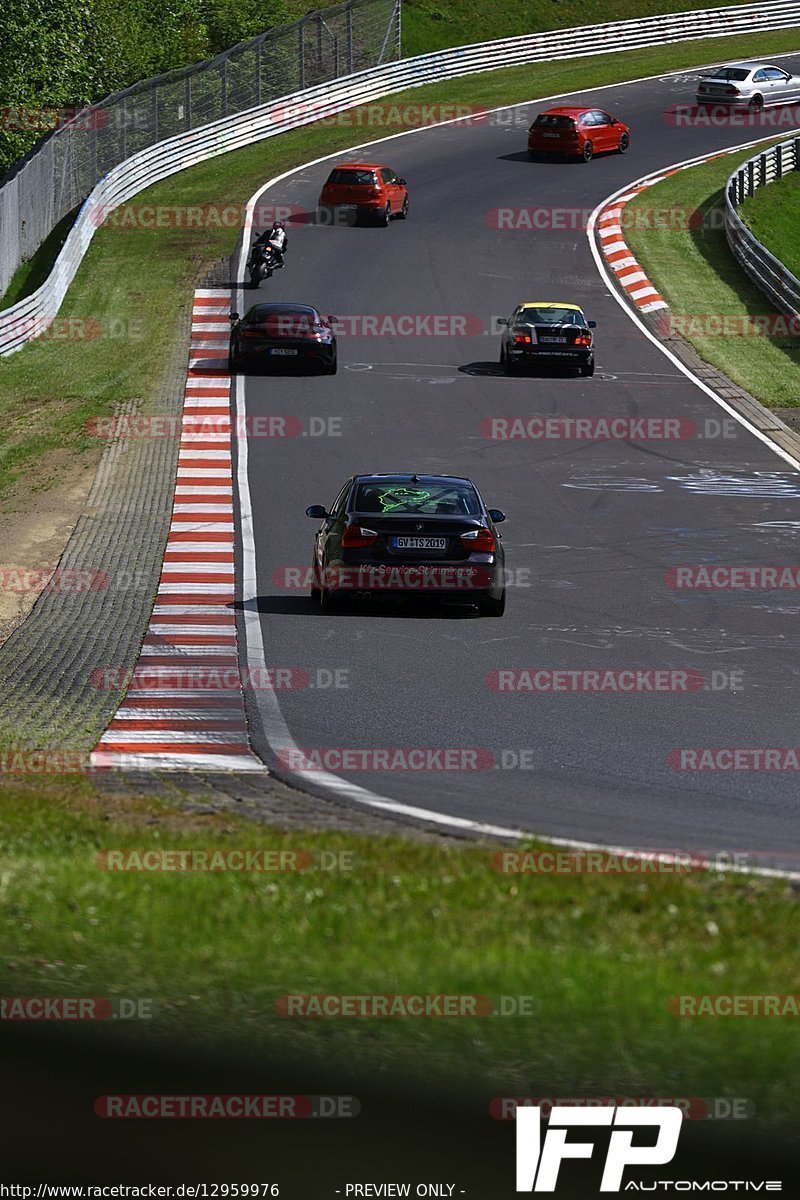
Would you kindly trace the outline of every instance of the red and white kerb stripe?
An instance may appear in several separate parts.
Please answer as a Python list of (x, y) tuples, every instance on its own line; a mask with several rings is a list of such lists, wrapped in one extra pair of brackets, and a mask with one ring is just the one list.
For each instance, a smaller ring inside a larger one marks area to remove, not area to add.
[(618, 283), (643, 313), (669, 307), (633, 255), (624, 238), (621, 225), (622, 212), (626, 204), (648, 186), (667, 176), (663, 176), (633, 187), (601, 212), (596, 223), (596, 230), (602, 252), (610, 268), (616, 275)]
[(640, 311), (649, 312), (669, 307), (634, 256), (624, 239), (622, 228), (622, 214), (625, 206), (644, 190), (681, 171), (689, 169), (700, 162), (705, 162), (737, 152), (736, 148), (728, 151), (717, 151), (700, 159), (692, 160), (677, 167), (662, 171), (631, 186), (625, 194), (619, 196), (603, 209), (596, 221), (596, 231), (601, 250), (606, 261), (616, 276), (619, 284)]
[[(267, 770), (249, 749), (243, 697), (237, 674), (239, 665), (233, 603), (235, 598), (233, 496), (231, 444), (231, 379), (227, 369), (230, 289), (202, 289), (195, 291), (190, 349), (172, 518), (155, 604), (131, 686), (92, 756), (93, 765), (123, 768), (235, 770)], [(212, 417), (203, 431), (196, 431), (197, 420)]]

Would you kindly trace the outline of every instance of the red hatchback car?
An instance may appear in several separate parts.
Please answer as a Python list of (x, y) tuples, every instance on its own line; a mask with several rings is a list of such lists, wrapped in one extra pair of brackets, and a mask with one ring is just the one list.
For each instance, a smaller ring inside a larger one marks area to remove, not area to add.
[(350, 211), (356, 216), (369, 216), (378, 219), (382, 225), (388, 225), (391, 217), (407, 218), (409, 204), (406, 180), (398, 177), (392, 169), (384, 165), (363, 163), (342, 163), (334, 167), (322, 189), (319, 199), (319, 207), (323, 213), (338, 210)]
[(630, 146), (630, 129), (626, 124), (599, 108), (565, 106), (552, 108), (538, 115), (528, 130), (528, 151), (532, 158), (544, 152), (581, 158), (587, 162), (597, 153), (614, 151), (625, 154)]

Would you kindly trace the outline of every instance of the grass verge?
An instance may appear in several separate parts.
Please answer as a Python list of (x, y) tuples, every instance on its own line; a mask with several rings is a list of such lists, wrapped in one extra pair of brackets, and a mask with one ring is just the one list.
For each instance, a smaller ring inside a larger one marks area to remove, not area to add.
[[(83, 328), (91, 337), (44, 337), (0, 362), (0, 512), (10, 503), (9, 494), (28, 485), (44, 460), (65, 449), (73, 458), (95, 448), (84, 427), (88, 419), (111, 414), (115, 402), (138, 401), (143, 412), (156, 411), (178, 338), (176, 315), (190, 303), (192, 288), (213, 260), (232, 252), (236, 230), (207, 228), (199, 229), (143, 229), (103, 228), (96, 234), (63, 305), (60, 319), (77, 318), (78, 326), (59, 324), (57, 332)], [(465, 77), (398, 95), (397, 102), (470, 104), (490, 107), (528, 100), (533, 97), (679, 69), (730, 57), (767, 53), (785, 48), (789, 31), (709, 40), (563, 62), (552, 62)], [(355, 127), (310, 126), (193, 167), (138, 195), (136, 203), (184, 206), (209, 205), (242, 205), (264, 179), (317, 156), (357, 143), (364, 134)], [(374, 131), (374, 136), (398, 131), (396, 126)], [(20, 295), (19, 279), (14, 278), (12, 292)]]
[[(679, 172), (639, 194), (626, 208), (625, 239), (670, 306), (670, 321), (707, 361), (772, 409), (800, 408), (800, 344), (796, 339), (758, 335), (757, 318), (776, 313), (764, 295), (744, 274), (729, 249), (722, 224), (722, 208), (725, 183), (738, 164), (755, 154), (754, 148)], [(794, 238), (792, 222), (798, 210), (785, 201), (780, 211), (781, 246), (787, 247)], [(653, 212), (684, 214), (687, 220), (661, 222), (685, 227), (655, 228), (648, 215)], [(737, 331), (725, 333), (721, 318), (730, 318), (729, 327)], [(795, 242), (790, 257), (800, 266)], [(797, 182), (789, 193), (797, 196)], [(769, 187), (769, 203), (776, 187)], [(766, 220), (759, 209), (760, 225)]]
[[(510, 6), (501, 0), (403, 0), (403, 54), (408, 56), (483, 40), (512, 37), (535, 32), (635, 18), (645, 18), (667, 13), (685, 11), (685, 0), (619, 0), (611, 12), (603, 0), (561, 0), (540, 5), (526, 4)], [(693, 0), (692, 9), (717, 7), (717, 0)], [(735, 0), (744, 3), (748, 0)]]
[(800, 212), (800, 173), (792, 173), (767, 187), (758, 189), (753, 197), (748, 198), (740, 207), (740, 214), (754, 234), (795, 276), (800, 276), (800, 250), (797, 239), (798, 216)]
[[(670, 995), (790, 993), (796, 981), (797, 896), (782, 883), (700, 872), (677, 875), (508, 875), (490, 865), (496, 849), (331, 833), (283, 834), (230, 815), (182, 811), (163, 801), (98, 790), (94, 780), (66, 778), (51, 783), (5, 780), (0, 791), (3, 861), (2, 995), (146, 997), (154, 1001), (154, 1018), (125, 1026), (140, 1045), (164, 1035), (261, 1059), (282, 1042), (319, 1063), (360, 1062), (365, 1074), (411, 1080), (423, 1068), (430, 1086), (485, 1088), (488, 1095), (746, 1096), (754, 1103), (761, 1128), (787, 1125), (796, 1119), (800, 1046), (792, 1018), (678, 1017), (668, 1011)], [(289, 1019), (276, 1014), (276, 999), (288, 993), (532, 996), (530, 1015), (434, 1019)], [(339, 869), (257, 873), (110, 872), (97, 866), (100, 853), (209, 848), (298, 850), (339, 863)]]

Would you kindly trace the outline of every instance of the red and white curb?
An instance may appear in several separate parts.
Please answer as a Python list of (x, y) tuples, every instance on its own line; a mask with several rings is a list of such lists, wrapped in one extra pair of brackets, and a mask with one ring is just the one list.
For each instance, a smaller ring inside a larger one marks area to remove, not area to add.
[(638, 262), (624, 239), (623, 228), (623, 216), (626, 205), (643, 191), (682, 171), (699, 164), (735, 153), (742, 147), (735, 147), (722, 151), (717, 151), (639, 180), (601, 209), (596, 219), (595, 230), (603, 257), (616, 278), (618, 284), (639, 311), (646, 313), (669, 307), (643, 268)]
[(597, 235), (604, 258), (615, 275), (618, 284), (641, 311), (648, 312), (669, 307), (632, 253), (624, 239), (622, 227), (622, 216), (625, 206), (644, 189), (666, 178), (666, 173), (633, 187), (599, 214), (596, 224)]
[(155, 605), (133, 677), (123, 701), (91, 756), (92, 765), (103, 768), (266, 771), (265, 765), (250, 751), (240, 676), (235, 619), (232, 605), (235, 599), (233, 493), (231, 442), (231, 377), (226, 367), (231, 289), (202, 289), (195, 291), (189, 359), (172, 517)]

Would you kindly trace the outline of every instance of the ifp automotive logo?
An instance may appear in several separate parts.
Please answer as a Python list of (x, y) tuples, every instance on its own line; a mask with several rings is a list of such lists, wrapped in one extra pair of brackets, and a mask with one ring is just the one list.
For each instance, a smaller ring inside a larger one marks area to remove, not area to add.
[[(567, 1105), (552, 1107), (547, 1130), (542, 1144), (540, 1107), (518, 1108), (516, 1115), (516, 1192), (555, 1192), (561, 1160), (592, 1158), (594, 1143), (587, 1141), (567, 1142), (567, 1131), (574, 1126), (613, 1126), (599, 1190), (603, 1192), (620, 1192), (626, 1166), (654, 1166), (670, 1163), (676, 1153), (683, 1115), (681, 1108), (670, 1107), (648, 1110), (617, 1107), (591, 1108)], [(655, 1126), (659, 1131), (654, 1145), (633, 1146), (634, 1130), (644, 1126)]]
[[(783, 1191), (781, 1180), (718, 1180), (662, 1179), (644, 1182), (623, 1178), (627, 1167), (652, 1167), (669, 1164), (675, 1158), (684, 1112), (677, 1104), (643, 1108), (611, 1104), (595, 1107), (565, 1104), (551, 1106), (546, 1136), (542, 1139), (541, 1128), (543, 1109), (537, 1106), (516, 1106), (516, 1192), (555, 1192), (561, 1164), (566, 1159), (591, 1159), (596, 1145), (590, 1141), (567, 1141), (568, 1131), (574, 1126), (612, 1127), (599, 1187), (600, 1192), (656, 1191), (671, 1192)], [(648, 1126), (656, 1127), (657, 1132), (654, 1143), (650, 1133), (633, 1144), (638, 1130)]]

